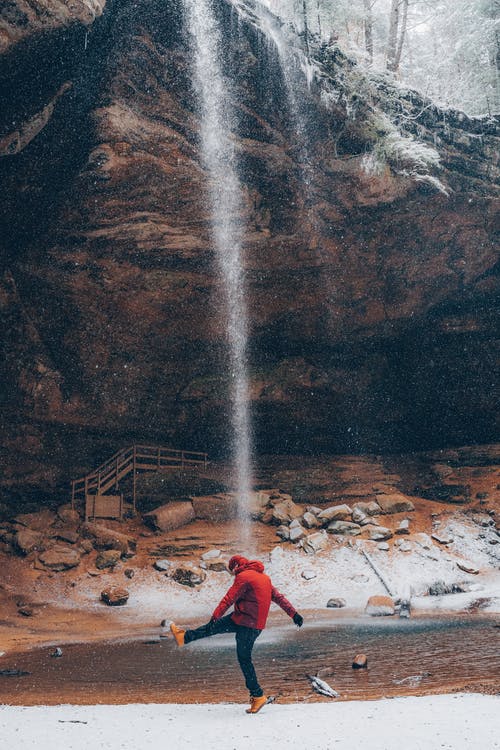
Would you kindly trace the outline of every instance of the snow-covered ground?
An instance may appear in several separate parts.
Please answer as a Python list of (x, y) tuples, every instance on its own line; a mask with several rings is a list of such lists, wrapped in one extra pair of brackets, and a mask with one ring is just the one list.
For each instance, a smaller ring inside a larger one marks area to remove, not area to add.
[[(461, 514), (450, 518), (438, 528), (438, 534), (454, 539), (449, 545), (438, 544), (428, 534), (420, 533), (401, 537), (408, 551), (402, 551), (394, 544), (390, 552), (379, 550), (377, 543), (353, 539), (349, 546), (328, 537), (328, 548), (315, 555), (306, 555), (301, 549), (288, 545), (277, 545), (269, 555), (259, 555), (274, 583), (300, 611), (325, 609), (329, 598), (344, 598), (347, 607), (342, 611), (345, 615), (363, 612), (369, 596), (388, 592), (362, 553), (366, 550), (396, 597), (411, 594), (413, 611), (452, 611), (465, 609), (474, 602), (481, 600), (481, 611), (493, 613), (500, 612), (500, 545), (490, 545), (487, 533), (481, 538), (481, 529)], [(126, 584), (131, 594), (128, 604), (108, 613), (121, 621), (158, 623), (165, 618), (187, 622), (208, 617), (233, 580), (228, 573), (208, 571), (206, 582), (193, 589), (177, 584), (162, 573), (149, 568), (138, 570), (133, 580)], [(79, 588), (79, 599), (74, 606), (103, 609), (98, 596), (105, 585), (116, 583), (116, 573), (103, 573), (98, 580), (86, 577)], [(442, 581), (446, 586), (460, 585), (466, 592), (437, 596), (428, 596), (429, 586)], [(474, 574), (459, 569), (457, 563), (464, 563), (480, 572)], [(72, 606), (65, 594), (59, 603), (65, 607)]]
[(316, 750), (408, 750), (494, 750), (500, 747), (500, 697), (474, 694), (455, 694), (364, 702), (268, 705), (256, 716), (247, 716), (241, 704), (174, 705), (170, 704), (76, 706), (0, 707), (0, 727), (1, 747), (19, 750), (96, 750), (146, 750), (150, 748), (171, 748), (175, 750), (266, 750), (273, 748), (312, 748)]

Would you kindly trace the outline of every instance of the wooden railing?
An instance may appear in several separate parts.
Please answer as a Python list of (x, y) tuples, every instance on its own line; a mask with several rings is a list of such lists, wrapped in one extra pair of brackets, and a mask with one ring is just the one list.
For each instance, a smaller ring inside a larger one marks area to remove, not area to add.
[(135, 445), (119, 451), (93, 471), (81, 478), (72, 481), (71, 501), (73, 508), (76, 501), (80, 499), (84, 500), (88, 495), (103, 495), (111, 489), (117, 490), (120, 480), (133, 472), (133, 503), (135, 509), (136, 489), (136, 476), (138, 471), (160, 471), (164, 469), (199, 467), (207, 468), (208, 453), (172, 449), (158, 446)]

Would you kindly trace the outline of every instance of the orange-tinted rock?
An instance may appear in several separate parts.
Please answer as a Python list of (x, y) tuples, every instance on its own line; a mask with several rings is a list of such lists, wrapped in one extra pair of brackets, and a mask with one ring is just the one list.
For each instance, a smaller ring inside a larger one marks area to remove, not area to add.
[(354, 669), (358, 669), (367, 668), (368, 666), (368, 659), (366, 655), (364, 654), (357, 654), (354, 658), (352, 664), (352, 668)]
[(116, 586), (111, 586), (101, 591), (101, 600), (106, 604), (110, 606), (121, 606), (127, 603), (130, 595), (128, 591), (124, 588)]

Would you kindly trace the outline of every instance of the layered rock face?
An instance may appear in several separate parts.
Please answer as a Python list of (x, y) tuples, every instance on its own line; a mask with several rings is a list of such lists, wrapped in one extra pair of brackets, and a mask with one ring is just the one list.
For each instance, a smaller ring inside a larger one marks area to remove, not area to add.
[[(0, 75), (12, 91), (0, 133), (2, 180), (6, 199), (4, 273), (0, 291), (3, 344), (4, 487), (26, 484), (53, 486), (136, 438), (223, 454), (227, 451), (229, 373), (220, 285), (216, 275), (207, 202), (208, 179), (202, 167), (198, 144), (199, 122), (191, 80), (189, 46), (179, 3), (124, 2), (107, 6), (84, 42), (77, 25), (20, 43), (5, 56)], [(217, 11), (224, 29), (224, 54), (239, 121), (235, 135), (244, 201), (242, 212), (250, 320), (250, 375), (256, 448), (260, 452), (397, 450), (492, 440), (498, 429), (492, 416), (498, 394), (497, 257), (494, 235), (498, 191), (495, 124), (441, 112), (403, 95), (407, 131), (437, 145), (444, 166), (439, 175), (448, 195), (388, 164), (370, 172), (365, 162), (378, 137), (368, 122), (372, 104), (352, 90), (353, 68), (334, 48), (318, 51), (324, 82), (339, 95), (321, 103), (319, 82), (298, 92), (307, 109), (308, 143), (293, 125), (285, 79), (276, 50), (250, 22), (221, 0)], [(395, 99), (381, 87), (370, 92), (390, 114)], [(33, 54), (46, 50), (34, 71)]]

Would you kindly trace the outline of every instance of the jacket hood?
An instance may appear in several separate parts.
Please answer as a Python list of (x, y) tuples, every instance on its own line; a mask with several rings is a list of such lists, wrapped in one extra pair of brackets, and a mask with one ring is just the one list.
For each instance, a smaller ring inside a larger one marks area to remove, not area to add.
[(260, 561), (256, 560), (249, 560), (245, 557), (238, 555), (234, 555), (229, 561), (228, 566), (231, 571), (234, 571), (235, 575), (237, 575), (245, 570), (253, 570), (260, 573), (264, 572), (264, 565)]

